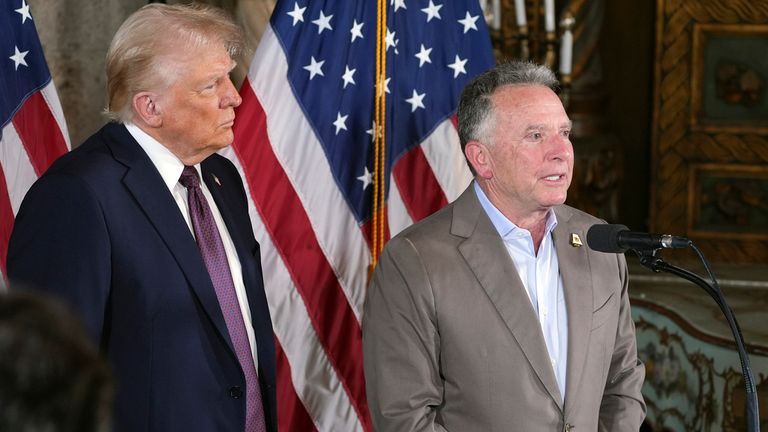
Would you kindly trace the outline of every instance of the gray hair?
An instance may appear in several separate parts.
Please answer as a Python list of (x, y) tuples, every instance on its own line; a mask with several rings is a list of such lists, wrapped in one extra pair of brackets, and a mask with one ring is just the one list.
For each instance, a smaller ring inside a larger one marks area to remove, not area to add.
[(135, 94), (141, 91), (164, 89), (173, 84), (180, 70), (171, 60), (172, 55), (181, 49), (202, 47), (222, 44), (232, 58), (243, 48), (244, 40), (242, 31), (227, 13), (218, 8), (201, 4), (181, 5), (169, 5), (151, 2), (128, 17), (115, 34), (108, 51), (106, 59), (107, 90), (108, 96), (105, 114), (111, 119), (123, 122), (129, 121), (133, 118), (132, 99)]
[(469, 141), (487, 139), (491, 123), (490, 118), (493, 112), (493, 106), (491, 97), (498, 88), (508, 86), (546, 86), (554, 91), (558, 89), (559, 83), (553, 71), (545, 66), (523, 61), (513, 61), (497, 65), (491, 69), (481, 74), (466, 86), (462, 93), (457, 111), (458, 130), (462, 152)]

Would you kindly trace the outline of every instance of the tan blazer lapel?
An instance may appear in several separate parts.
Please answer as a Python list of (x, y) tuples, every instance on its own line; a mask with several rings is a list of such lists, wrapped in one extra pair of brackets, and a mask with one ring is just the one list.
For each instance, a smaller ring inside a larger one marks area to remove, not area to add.
[[(569, 210), (564, 207), (556, 207), (555, 211), (558, 223), (553, 233), (555, 247), (557, 252), (559, 267), (563, 282), (563, 286), (568, 316), (568, 352), (566, 378), (566, 417), (576, 401), (585, 365), (592, 323), (593, 302), (592, 281), (586, 243), (586, 232), (582, 230), (574, 230), (569, 221), (571, 215)], [(571, 234), (577, 234), (584, 244), (577, 248), (571, 244)]]
[[(459, 246), (459, 250), (489, 298), (522, 350), (530, 366), (535, 372), (554, 401), (562, 408), (563, 404), (542, 333), (533, 307), (511, 259), (498, 233), (478, 202), (472, 184), (455, 202), (451, 233), (466, 238)], [(509, 367), (519, 367), (511, 363)]]

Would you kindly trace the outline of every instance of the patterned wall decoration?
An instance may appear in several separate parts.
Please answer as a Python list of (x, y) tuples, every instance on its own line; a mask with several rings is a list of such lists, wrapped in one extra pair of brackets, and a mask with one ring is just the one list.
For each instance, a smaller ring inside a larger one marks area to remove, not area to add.
[(656, 43), (651, 188), (651, 230), (686, 235), (692, 238), (712, 262), (768, 263), (768, 119), (768, 0), (657, 0), (657, 39)]
[[(733, 432), (746, 430), (746, 423), (744, 415), (745, 393), (739, 358), (732, 341), (713, 336), (693, 326), (675, 312), (654, 303), (635, 298), (632, 301), (632, 312), (636, 327), (638, 346), (638, 355), (646, 367), (646, 377), (643, 389), (643, 395), (648, 408), (647, 423), (652, 431), (698, 432)], [(751, 365), (757, 388), (762, 416), (761, 429), (768, 427), (768, 422), (765, 418), (766, 402), (768, 395), (768, 351), (764, 346), (748, 345)]]

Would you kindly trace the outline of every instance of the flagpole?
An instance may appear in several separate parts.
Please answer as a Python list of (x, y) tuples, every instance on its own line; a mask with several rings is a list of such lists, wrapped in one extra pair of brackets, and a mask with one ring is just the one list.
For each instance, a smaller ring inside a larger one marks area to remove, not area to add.
[(387, 9), (386, 0), (378, 0), (377, 17), (376, 62), (376, 85), (374, 143), (374, 190), (371, 235), (372, 246), (371, 250), (372, 258), (369, 274), (373, 271), (384, 242), (384, 235), (385, 169), (385, 156), (386, 142), (385, 135), (386, 97), (385, 85), (386, 81), (386, 23)]

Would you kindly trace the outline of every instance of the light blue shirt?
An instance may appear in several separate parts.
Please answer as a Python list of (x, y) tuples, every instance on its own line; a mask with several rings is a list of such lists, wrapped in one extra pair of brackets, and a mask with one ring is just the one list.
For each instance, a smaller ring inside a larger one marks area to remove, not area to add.
[(550, 358), (550, 362), (557, 380), (562, 400), (564, 400), (566, 381), (568, 334), (567, 314), (562, 279), (560, 274), (558, 260), (553, 240), (552, 233), (557, 224), (556, 216), (552, 210), (547, 213), (546, 230), (537, 254), (534, 247), (532, 235), (528, 230), (518, 227), (501, 213), (491, 202), (476, 182), (474, 182), (474, 189), (482, 207), (502, 239), (525, 288), (537, 317)]

